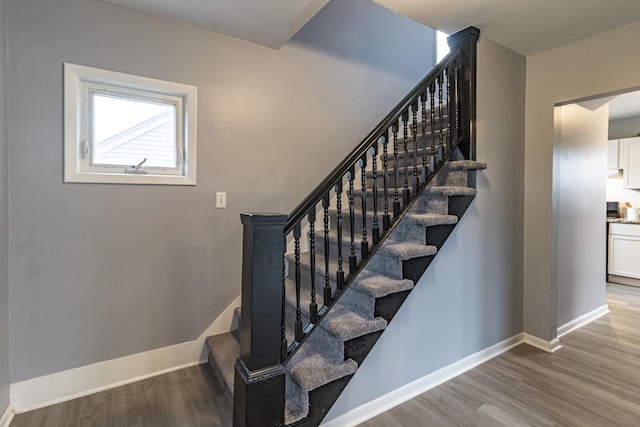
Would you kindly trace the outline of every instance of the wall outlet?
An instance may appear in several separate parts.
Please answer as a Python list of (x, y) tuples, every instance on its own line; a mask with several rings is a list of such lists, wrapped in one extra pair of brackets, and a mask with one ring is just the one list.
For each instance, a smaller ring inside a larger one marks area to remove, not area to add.
[(216, 195), (216, 208), (226, 208), (226, 192), (217, 192)]

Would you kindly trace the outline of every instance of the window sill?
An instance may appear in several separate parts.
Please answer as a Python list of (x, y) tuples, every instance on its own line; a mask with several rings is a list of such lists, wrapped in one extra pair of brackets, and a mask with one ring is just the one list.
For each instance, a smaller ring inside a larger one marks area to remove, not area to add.
[(143, 174), (113, 173), (73, 173), (65, 176), (64, 182), (69, 183), (89, 183), (124, 184), (157, 185), (171, 185), (192, 186), (196, 186), (196, 181), (189, 176), (152, 174), (151, 173)]

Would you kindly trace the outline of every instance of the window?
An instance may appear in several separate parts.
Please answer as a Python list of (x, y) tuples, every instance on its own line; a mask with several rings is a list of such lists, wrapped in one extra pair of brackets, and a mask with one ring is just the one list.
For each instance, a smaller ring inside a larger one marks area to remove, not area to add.
[(448, 44), (447, 39), (449, 35), (440, 31), (436, 31), (436, 64), (440, 62), (450, 51)]
[(98, 69), (66, 63), (64, 96), (65, 108), (65, 182), (147, 184), (196, 185), (196, 88), (192, 86)]

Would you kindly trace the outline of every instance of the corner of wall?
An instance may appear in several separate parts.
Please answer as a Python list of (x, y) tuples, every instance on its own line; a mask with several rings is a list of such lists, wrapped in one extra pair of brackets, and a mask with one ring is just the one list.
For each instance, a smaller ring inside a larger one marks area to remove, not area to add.
[(0, 426), (11, 421), (7, 414), (11, 413), (9, 393), (10, 374), (9, 359), (9, 293), (8, 236), (9, 232), (8, 225), (8, 178), (7, 171), (8, 163), (7, 156), (8, 152), (6, 99), (7, 95), (6, 86), (7, 65), (6, 61), (7, 39), (7, 25), (6, 0), (0, 0), (0, 413), (4, 412), (5, 407), (9, 407), (0, 420)]

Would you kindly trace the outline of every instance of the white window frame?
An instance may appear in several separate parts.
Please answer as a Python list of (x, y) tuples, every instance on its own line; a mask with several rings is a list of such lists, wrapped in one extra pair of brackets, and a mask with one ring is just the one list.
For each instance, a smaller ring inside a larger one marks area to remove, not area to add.
[[(161, 184), (166, 185), (196, 185), (196, 122), (197, 88), (193, 86), (73, 64), (64, 63), (64, 181), (71, 183)], [(138, 170), (118, 165), (93, 165), (92, 160), (92, 93), (110, 93), (124, 98), (154, 100), (159, 102), (176, 105), (176, 158), (178, 162), (178, 168), (142, 167)]]

